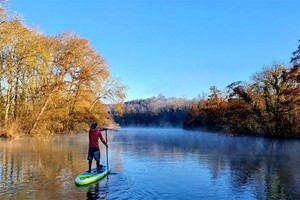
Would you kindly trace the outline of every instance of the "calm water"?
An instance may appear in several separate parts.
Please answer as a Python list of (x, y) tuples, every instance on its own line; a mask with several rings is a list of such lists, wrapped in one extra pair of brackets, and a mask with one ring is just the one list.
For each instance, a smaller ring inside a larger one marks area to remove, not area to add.
[[(0, 199), (164, 199), (300, 199), (300, 140), (287, 140), (283, 141), (250, 137), (238, 137), (200, 132), (185, 131), (178, 129), (123, 129), (118, 132), (109, 132), (109, 163), (112, 168), (112, 173), (108, 178), (87, 186), (79, 187), (75, 186), (74, 179), (78, 174), (87, 169), (86, 155), (87, 151), (87, 134), (59, 136), (46, 139), (22, 139), (10, 141), (0, 139)], [(106, 163), (105, 151), (102, 144), (101, 163)]]

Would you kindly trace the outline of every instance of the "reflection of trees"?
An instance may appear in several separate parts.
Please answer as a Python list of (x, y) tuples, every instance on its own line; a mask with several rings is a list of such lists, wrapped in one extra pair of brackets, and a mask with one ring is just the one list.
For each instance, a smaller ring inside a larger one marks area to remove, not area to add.
[[(85, 199), (85, 193), (74, 193), (74, 178), (86, 168), (88, 167), (86, 158), (88, 146), (88, 136), (83, 134), (81, 135), (72, 135), (47, 138), (23, 139), (9, 141), (7, 140), (0, 140), (0, 200), (3, 194), (6, 199), (45, 199), (45, 195), (49, 199), (77, 199)], [(122, 149), (113, 143), (113, 134), (109, 132), (109, 142), (111, 154), (109, 156), (110, 163), (116, 164), (112, 167), (118, 166), (120, 168), (115, 170), (122, 171), (123, 166), (121, 157), (122, 153)], [(100, 145), (101, 151), (101, 162), (106, 165), (106, 158), (104, 145)], [(105, 194), (100, 191), (101, 195)]]
[(217, 179), (223, 170), (230, 170), (229, 179), (230, 188), (236, 193), (243, 192), (246, 188), (250, 187), (257, 199), (300, 199), (299, 188), (299, 177), (300, 171), (298, 167), (300, 164), (299, 156), (296, 156), (299, 151), (298, 141), (294, 141), (288, 140), (284, 141), (280, 140), (274, 140), (263, 138), (241, 137), (235, 137), (213, 134), (201, 133), (200, 136), (197, 132), (193, 133), (187, 132), (184, 135), (180, 130), (177, 135), (176, 129), (169, 131), (174, 133), (170, 135), (167, 130), (160, 134), (152, 134), (157, 130), (153, 129), (149, 135), (147, 131), (137, 134), (127, 134), (119, 137), (115, 140), (122, 140), (121, 146), (124, 151), (130, 151), (135, 154), (143, 155), (146, 154), (161, 158), (167, 152), (176, 156), (182, 155), (187, 156), (190, 154), (197, 155), (199, 162), (204, 163), (210, 167), (213, 179)]
[[(208, 166), (212, 174), (212, 178), (216, 180), (225, 176), (231, 191), (235, 194), (243, 193), (245, 189), (253, 194), (256, 199), (300, 199), (299, 189), (300, 171), (300, 158), (297, 153), (300, 149), (299, 141), (284, 141), (261, 138), (243, 137), (233, 137), (222, 135), (184, 131), (177, 129), (146, 129), (128, 129), (127, 132), (109, 134), (110, 163), (114, 171), (123, 172), (124, 152), (141, 157), (150, 155), (162, 160), (173, 155), (174, 159), (193, 156), (202, 165)], [(0, 141), (0, 200), (2, 194), (17, 199), (43, 199), (46, 194), (51, 199), (57, 199), (58, 194), (62, 199), (65, 195), (69, 199), (85, 199), (85, 194), (80, 193), (82, 198), (78, 197), (78, 193), (74, 192), (74, 179), (87, 165), (86, 159), (87, 145), (86, 135), (77, 136), (55, 137), (50, 139), (34, 141), (23, 139), (16, 141)], [(106, 162), (105, 157), (105, 148), (101, 147), (102, 160)], [(105, 188), (95, 188), (102, 190), (104, 192)]]
[[(0, 200), (3, 193), (7, 197), (12, 196), (16, 199), (44, 199), (45, 195), (50, 199), (57, 199), (58, 193), (62, 197), (68, 193), (68, 184), (74, 184), (74, 177), (83, 169), (82, 165), (86, 165), (85, 159), (86, 155), (86, 145), (84, 145), (85, 141), (82, 142), (74, 137), (69, 136), (69, 139), (65, 140), (64, 137), (60, 138), (59, 137), (44, 139), (36, 139), (39, 141), (30, 141), (30, 139), (24, 139), (9, 141), (0, 141), (0, 171), (1, 175), (0, 194)], [(78, 197), (71, 198), (73, 194), (69, 191), (68, 197), (71, 199), (77, 199)], [(84, 151), (76, 145), (83, 143), (80, 146), (84, 147)], [(74, 140), (78, 140), (75, 143)]]
[[(258, 199), (272, 198), (275, 199), (284, 199), (288, 198), (299, 199), (299, 195), (296, 191), (300, 191), (297, 187), (299, 183), (295, 176), (300, 171), (294, 166), (299, 166), (299, 160), (293, 158), (293, 149), (298, 149), (295, 143), (291, 147), (292, 141), (287, 141), (283, 142), (279, 141), (262, 139), (258, 139), (262, 147), (258, 147), (252, 144), (248, 144), (249, 147), (241, 148), (237, 151), (233, 153), (233, 158), (229, 159), (229, 166), (231, 170), (231, 182), (232, 188), (239, 190), (248, 185), (250, 185), (255, 188), (256, 194)], [(246, 141), (236, 145), (241, 147), (246, 145), (247, 141)], [(248, 151), (250, 156), (248, 156), (246, 151)], [(263, 194), (261, 192), (264, 187)]]

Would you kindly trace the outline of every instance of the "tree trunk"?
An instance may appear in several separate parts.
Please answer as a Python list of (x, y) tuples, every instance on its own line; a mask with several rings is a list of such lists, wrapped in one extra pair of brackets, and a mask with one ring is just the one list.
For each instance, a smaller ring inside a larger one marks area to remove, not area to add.
[(12, 79), (12, 75), (10, 74), (8, 82), (7, 100), (6, 104), (5, 113), (5, 129), (7, 129), (8, 128), (9, 114), (11, 107), (11, 102), (12, 90), (12, 86), (13, 82)]
[(49, 95), (43, 106), (36, 119), (32, 126), (28, 132), (28, 134), (31, 134), (32, 132), (36, 127), (44, 112), (47, 107), (52, 95), (54, 89), (53, 88)]
[(92, 104), (89, 108), (88, 111), (92, 111), (91, 110), (97, 102), (98, 101), (98, 97)]
[(18, 106), (19, 108), (18, 101), (18, 97), (19, 83), (19, 79), (17, 76), (16, 82), (14, 98), (14, 117), (15, 121), (17, 119), (18, 109), (19, 109)]

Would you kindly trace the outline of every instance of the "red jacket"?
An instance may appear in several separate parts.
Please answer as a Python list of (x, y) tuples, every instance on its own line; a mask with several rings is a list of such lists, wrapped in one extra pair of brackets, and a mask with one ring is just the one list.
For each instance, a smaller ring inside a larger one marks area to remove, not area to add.
[(89, 147), (95, 147), (99, 148), (98, 138), (100, 138), (101, 141), (105, 141), (104, 140), (100, 130), (97, 128), (93, 129), (90, 129), (89, 132)]

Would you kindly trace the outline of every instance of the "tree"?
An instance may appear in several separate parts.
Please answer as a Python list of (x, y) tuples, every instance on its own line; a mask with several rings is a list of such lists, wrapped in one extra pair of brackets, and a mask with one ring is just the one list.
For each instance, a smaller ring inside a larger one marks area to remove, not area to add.
[(5, 10), (0, 7), (0, 105), (4, 108), (0, 112), (0, 122), (4, 127), (7, 135), (12, 126), (29, 134), (40, 133), (56, 133), (83, 129), (92, 120), (97, 120), (101, 124), (111, 123), (112, 118), (109, 115), (107, 103), (118, 104), (119, 109), (125, 98), (126, 94), (126, 88), (119, 79), (111, 77), (109, 70), (104, 58), (90, 45), (88, 39), (79, 37), (71, 32), (64, 32), (60, 34), (52, 36), (45, 35), (36, 30), (29, 27), (18, 17), (5, 16)]
[[(293, 55), (293, 57), (291, 57), (291, 63), (294, 65), (299, 65), (300, 63), (300, 44), (298, 45), (298, 49), (292, 53)], [(299, 42), (300, 42), (300, 40), (298, 40)]]

